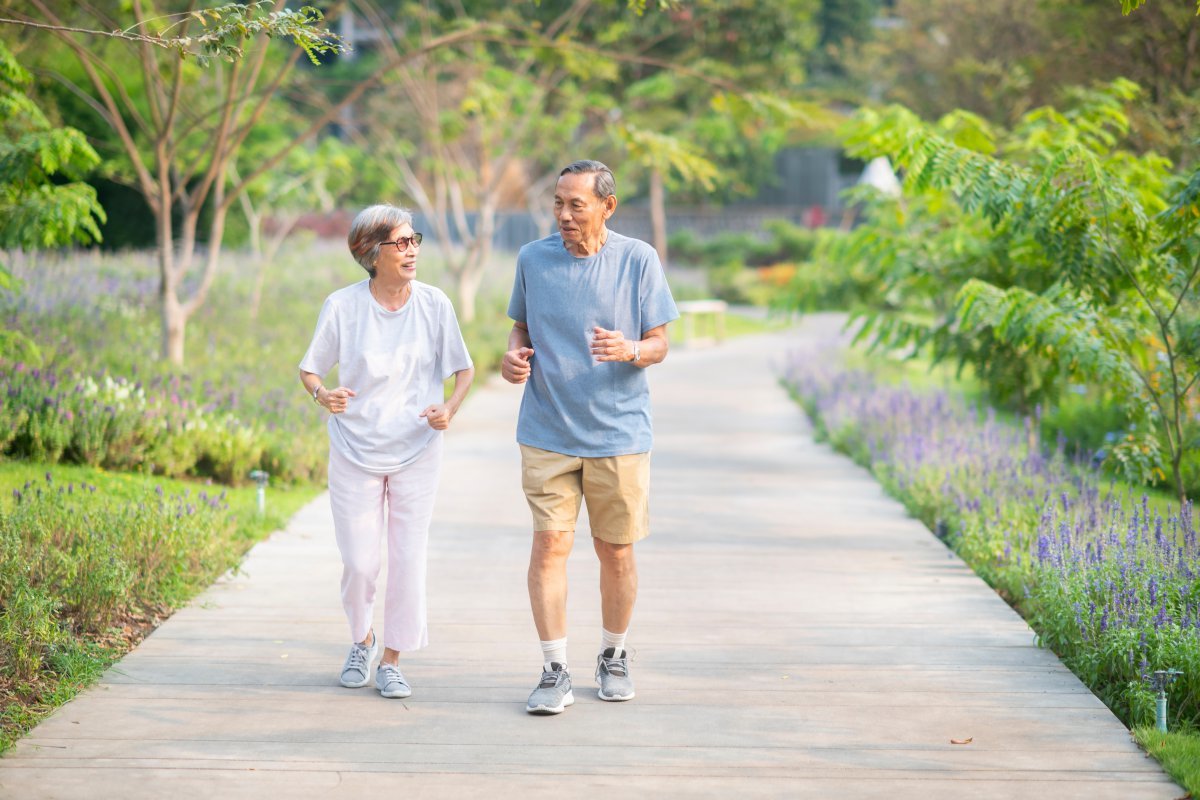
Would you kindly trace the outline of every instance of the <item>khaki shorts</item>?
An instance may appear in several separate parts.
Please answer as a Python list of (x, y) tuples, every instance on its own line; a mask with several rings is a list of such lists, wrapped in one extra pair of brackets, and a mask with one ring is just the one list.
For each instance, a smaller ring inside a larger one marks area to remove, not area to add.
[(535, 531), (574, 531), (581, 503), (586, 500), (593, 537), (612, 544), (629, 544), (646, 537), (649, 532), (648, 507), (650, 453), (594, 458), (569, 456), (521, 444), (523, 488), (532, 514)]

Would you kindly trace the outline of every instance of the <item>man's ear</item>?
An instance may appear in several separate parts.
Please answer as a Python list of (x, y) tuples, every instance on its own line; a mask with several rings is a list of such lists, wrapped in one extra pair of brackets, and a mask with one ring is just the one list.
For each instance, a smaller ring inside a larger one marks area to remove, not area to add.
[(605, 219), (606, 219), (612, 216), (616, 209), (619, 201), (615, 195), (610, 195), (604, 200), (605, 214), (606, 214)]

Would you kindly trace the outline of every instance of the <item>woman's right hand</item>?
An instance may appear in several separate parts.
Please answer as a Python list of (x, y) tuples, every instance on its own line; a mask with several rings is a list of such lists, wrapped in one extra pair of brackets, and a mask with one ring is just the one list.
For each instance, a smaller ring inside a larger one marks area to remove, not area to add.
[(528, 378), (531, 372), (531, 367), (529, 360), (534, 354), (534, 349), (529, 347), (522, 347), (517, 349), (506, 352), (503, 358), (501, 368), (502, 375), (508, 382), (516, 384), (524, 383)]
[(347, 387), (339, 387), (333, 390), (324, 390), (319, 393), (317, 397), (318, 404), (326, 408), (330, 413), (335, 414), (341, 413), (345, 411), (347, 407), (349, 398), (357, 396), (355, 392)]

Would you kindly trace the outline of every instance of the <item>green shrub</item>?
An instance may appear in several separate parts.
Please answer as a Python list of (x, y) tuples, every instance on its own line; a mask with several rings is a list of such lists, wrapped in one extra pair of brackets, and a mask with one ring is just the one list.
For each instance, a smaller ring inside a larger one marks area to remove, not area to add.
[(772, 220), (764, 223), (764, 228), (771, 237), (771, 249), (768, 259), (761, 264), (765, 266), (781, 262), (790, 262), (799, 263), (809, 261), (813, 256), (819, 240), (824, 231), (795, 225), (785, 220)]
[(1094, 392), (1080, 391), (1081, 387), (1070, 387), (1039, 420), (1042, 437), (1052, 441), (1060, 435), (1081, 451), (1095, 453), (1108, 445), (1128, 424), (1127, 418), (1120, 406), (1108, 401)]
[(5, 592), (5, 600), (0, 606), (0, 663), (4, 664), (3, 677), (14, 682), (25, 683), (34, 680), (44, 667), (49, 652), (64, 639), (65, 633), (56, 621), (59, 604), (54, 598), (43, 592), (22, 583)]
[(704, 265), (705, 251), (705, 244), (698, 235), (689, 230), (681, 229), (668, 234), (668, 251), (672, 262), (696, 266)]
[[(816, 256), (796, 262), (791, 278), (773, 297), (772, 305), (778, 309), (793, 311), (852, 310), (860, 308), (880, 295), (880, 290), (869, 273), (856, 263), (847, 264), (824, 258), (818, 248)], [(825, 233), (824, 236), (837, 237), (837, 233)]]
[(0, 453), (5, 452), (19, 431), (25, 428), (28, 418), (28, 410), (15, 404), (0, 392)]
[(200, 418), (190, 433), (198, 440), (198, 456), (194, 470), (198, 474), (212, 477), (225, 484), (235, 485), (248, 479), (249, 472), (260, 465), (265, 446), (259, 433), (253, 428), (245, 425), (230, 414), (218, 417)]

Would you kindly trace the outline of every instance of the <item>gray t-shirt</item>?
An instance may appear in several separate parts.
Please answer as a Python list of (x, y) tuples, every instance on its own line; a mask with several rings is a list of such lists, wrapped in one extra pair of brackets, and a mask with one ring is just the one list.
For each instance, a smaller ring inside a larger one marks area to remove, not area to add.
[(413, 280), (411, 298), (398, 311), (389, 311), (376, 302), (365, 280), (332, 293), (324, 303), (311, 344), (298, 368), (323, 376), (337, 363), (340, 384), (356, 392), (343, 413), (330, 415), (328, 425), (331, 446), (366, 473), (388, 475), (416, 458), (439, 433), (418, 415), (428, 406), (444, 402), (443, 382), (453, 374), (472, 366), (451, 302), (441, 289)]
[(647, 331), (679, 318), (656, 251), (648, 244), (610, 231), (606, 244), (597, 254), (579, 259), (567, 251), (558, 233), (523, 246), (518, 256), (516, 275), (508, 312), (511, 319), (526, 324), (535, 351), (519, 414), (517, 440), (522, 444), (571, 456), (602, 457), (648, 452), (653, 445), (649, 390), (645, 370), (624, 362), (596, 362), (590, 350), (594, 327), (621, 331), (627, 339), (641, 339)]

